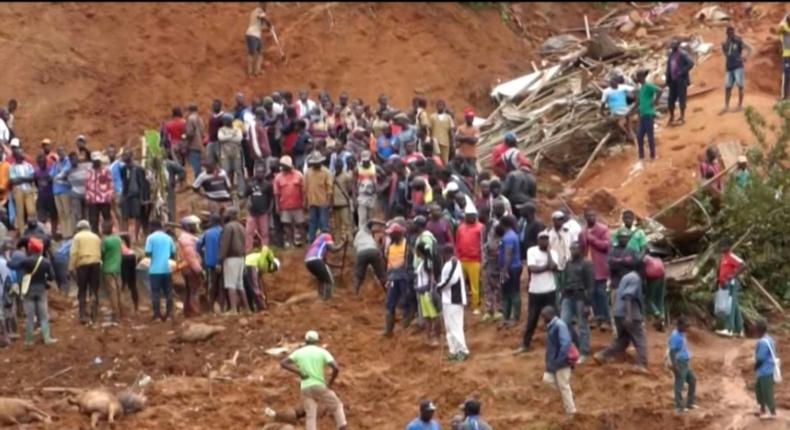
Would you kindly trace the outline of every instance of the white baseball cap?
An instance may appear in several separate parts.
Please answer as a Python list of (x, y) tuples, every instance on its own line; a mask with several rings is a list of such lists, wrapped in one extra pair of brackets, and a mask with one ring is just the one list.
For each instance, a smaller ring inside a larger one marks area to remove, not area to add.
[(311, 330), (305, 334), (305, 341), (312, 342), (317, 342), (319, 339), (319, 335), (317, 331)]

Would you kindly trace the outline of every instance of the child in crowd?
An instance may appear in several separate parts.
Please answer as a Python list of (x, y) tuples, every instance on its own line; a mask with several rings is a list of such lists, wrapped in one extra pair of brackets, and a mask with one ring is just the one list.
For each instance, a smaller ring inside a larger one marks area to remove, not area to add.
[[(682, 316), (677, 320), (677, 328), (671, 333), (668, 343), (668, 356), (672, 371), (674, 375), (674, 406), (677, 414), (696, 408), (695, 401), (696, 382), (697, 382), (694, 372), (690, 369), (690, 355), (686, 335), (689, 325), (688, 317)], [(682, 391), (684, 384), (688, 384), (688, 393), (685, 405), (683, 403)]]

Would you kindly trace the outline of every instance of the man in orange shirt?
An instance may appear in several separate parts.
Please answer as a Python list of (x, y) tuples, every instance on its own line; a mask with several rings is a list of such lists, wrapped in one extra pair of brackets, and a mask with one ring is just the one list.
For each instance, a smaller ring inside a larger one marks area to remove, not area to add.
[(457, 145), (457, 156), (464, 160), (467, 165), (476, 173), (476, 145), (479, 139), (480, 130), (472, 124), (476, 115), (471, 107), (468, 107), (463, 110), (464, 116), (464, 123), (456, 129), (455, 141)]

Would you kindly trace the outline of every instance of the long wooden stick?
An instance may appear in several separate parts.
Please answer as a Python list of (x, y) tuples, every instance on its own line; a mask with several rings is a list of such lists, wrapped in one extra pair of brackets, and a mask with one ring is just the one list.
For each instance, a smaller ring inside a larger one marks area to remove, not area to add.
[(42, 385), (43, 383), (63, 375), (69, 372), (73, 369), (70, 365), (69, 367), (68, 367), (57, 372), (43, 379), (35, 384), (37, 386)]
[(596, 156), (600, 150), (610, 138), (613, 133), (609, 132), (601, 139), (583, 167), (577, 175), (572, 184), (575, 184), (582, 176), (594, 160)]
[(723, 176), (736, 166), (736, 164), (734, 164), (724, 169), (713, 177), (707, 180), (693, 189), (692, 191), (686, 194), (668, 206), (664, 207), (656, 213), (649, 217), (655, 219), (660, 216), (684, 202), (699, 191), (712, 183)]
[(772, 304), (780, 313), (784, 314), (784, 310), (781, 305), (767, 290), (757, 279), (752, 276), (749, 277), (751, 281), (757, 288)]

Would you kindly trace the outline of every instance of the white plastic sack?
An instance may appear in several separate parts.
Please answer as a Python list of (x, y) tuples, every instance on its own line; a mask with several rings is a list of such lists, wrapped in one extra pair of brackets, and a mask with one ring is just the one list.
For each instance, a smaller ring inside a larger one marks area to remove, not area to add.
[(724, 289), (718, 289), (715, 296), (715, 301), (714, 312), (716, 316), (722, 318), (730, 315), (732, 305), (732, 298), (728, 290)]

